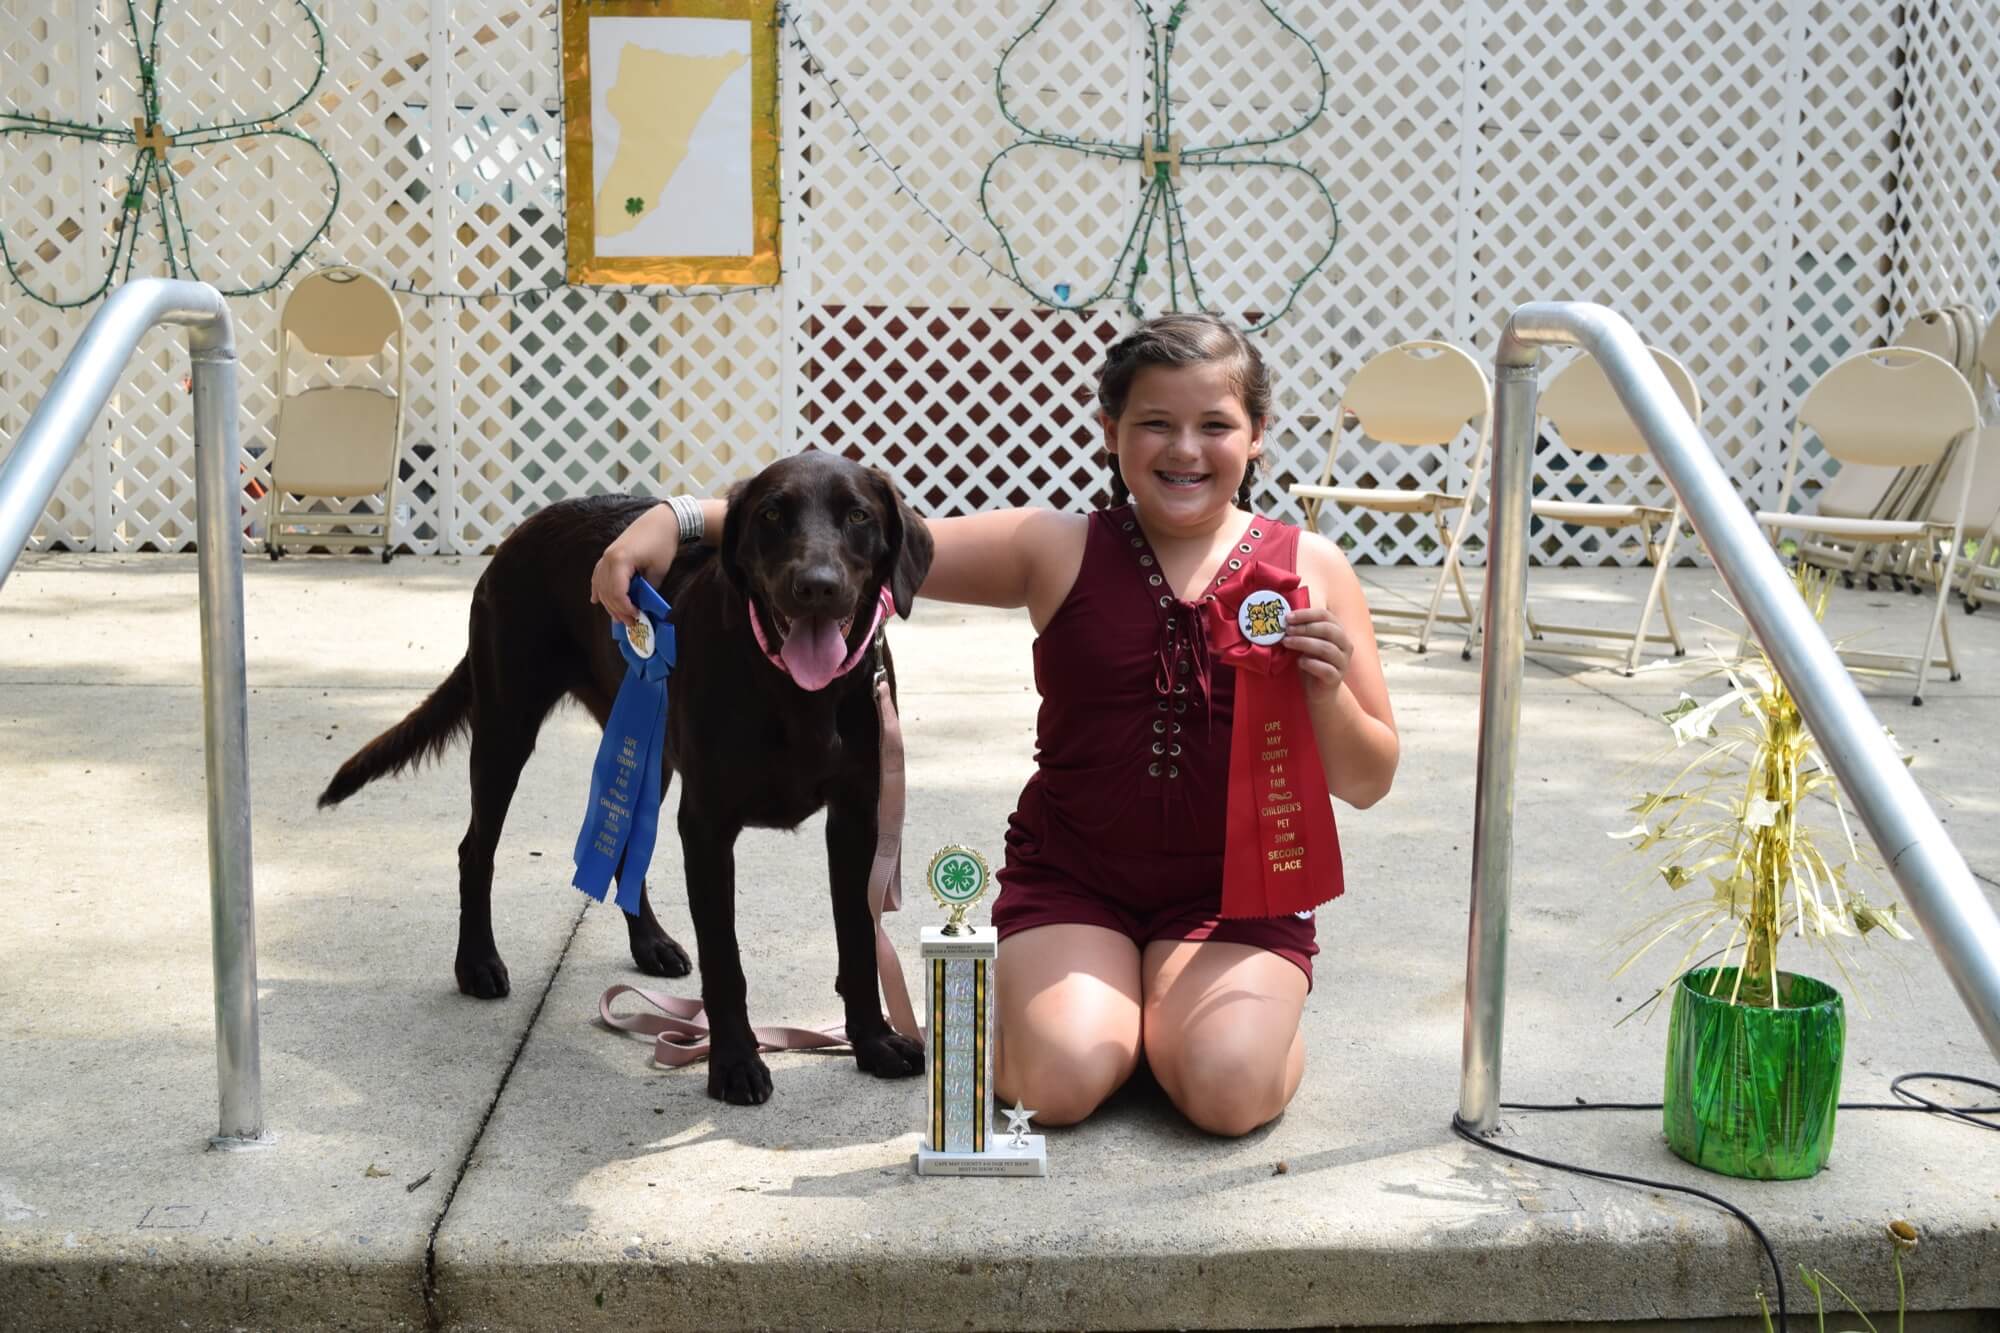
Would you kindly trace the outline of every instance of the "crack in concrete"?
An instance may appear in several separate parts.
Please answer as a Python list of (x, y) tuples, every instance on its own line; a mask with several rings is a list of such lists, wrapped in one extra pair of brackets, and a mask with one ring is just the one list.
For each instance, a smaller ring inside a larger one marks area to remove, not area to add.
[(491, 1120), (531, 1037), (591, 903), (586, 899), (573, 921), (533, 1010), (529, 1015), (519, 1041), (500, 1078), (453, 1177), (427, 1237), (422, 1288), (427, 1333), (442, 1333), (444, 1322), (438, 1299), (436, 1248), (439, 1234)]

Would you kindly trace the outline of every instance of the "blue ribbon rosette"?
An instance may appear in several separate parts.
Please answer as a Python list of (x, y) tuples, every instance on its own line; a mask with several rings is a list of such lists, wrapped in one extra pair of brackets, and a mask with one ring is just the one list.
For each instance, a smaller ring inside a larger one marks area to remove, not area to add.
[(643, 620), (631, 630), (614, 620), (610, 629), (628, 668), (607, 721), (592, 772), (588, 810), (572, 856), (576, 866), (573, 886), (604, 902), (614, 875), (617, 881), (616, 904), (628, 914), (638, 915), (644, 878), (656, 842), (668, 702), (668, 680), (676, 661), (675, 631), (668, 619), (671, 607), (642, 575), (632, 580), (629, 593)]

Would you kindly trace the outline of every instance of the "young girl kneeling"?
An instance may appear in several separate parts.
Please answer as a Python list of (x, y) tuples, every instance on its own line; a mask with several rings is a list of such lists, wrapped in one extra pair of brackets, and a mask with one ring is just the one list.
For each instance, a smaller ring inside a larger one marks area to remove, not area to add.
[[(1249, 512), (1251, 484), (1271, 406), (1269, 378), (1257, 350), (1237, 329), (1206, 315), (1168, 315), (1143, 324), (1111, 346), (1098, 379), (1099, 418), (1111, 467), (1112, 506), (1083, 516), (1028, 508), (928, 521), (936, 551), (922, 596), (1027, 611), (1036, 631), (1037, 765), (1010, 819), (993, 920), (1001, 936), (996, 1084), (1002, 1100), (1025, 1102), (1047, 1126), (1080, 1122), (1133, 1074), (1142, 1053), (1165, 1092), (1194, 1124), (1220, 1135), (1241, 1135), (1277, 1117), (1297, 1090), (1305, 1058), (1298, 1027), (1316, 950), (1314, 914), (1231, 920), (1220, 916), (1231, 731), (1237, 671), (1211, 662), (1205, 607), (1260, 562), (1297, 573), (1312, 604), (1291, 613), (1281, 649), (1295, 653), (1328, 789), (1345, 803), (1364, 809), (1388, 792), (1398, 761), (1398, 739), (1361, 585), (1337, 547), (1317, 534)], [(677, 548), (677, 522), (664, 506), (645, 515), (608, 547), (593, 576), (593, 599), (627, 622), (636, 615), (624, 593), (634, 572), (660, 578)], [(720, 532), (722, 502), (704, 502), (706, 531)]]

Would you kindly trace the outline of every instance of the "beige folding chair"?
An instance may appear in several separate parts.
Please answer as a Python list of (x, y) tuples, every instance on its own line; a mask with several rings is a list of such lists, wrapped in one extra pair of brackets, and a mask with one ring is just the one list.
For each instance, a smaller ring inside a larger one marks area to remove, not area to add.
[[(1983, 432), (1977, 452), (1980, 462), (1974, 479), (1968, 517), (1972, 525), (1978, 525), (1982, 515), (1987, 519), (1979, 550), (1968, 563), (1962, 589), (1968, 614), (1978, 609), (1985, 600), (1980, 591), (2000, 592), (2000, 456), (2000, 442), (1993, 439), (1993, 432), (2000, 427), (2000, 421)], [(1983, 391), (2000, 392), (2000, 311), (1984, 332), (1978, 358), (1981, 375), (1991, 384), (1976, 384)]]
[[(1928, 513), (1940, 479), (1938, 468), (1906, 469), (1859, 465), (1842, 467), (1819, 493), (1817, 511), (1821, 517), (1852, 519), (1915, 519)], [(1950, 304), (1918, 314), (1887, 344), (1931, 352), (1969, 378), (1976, 373), (1979, 338), (1978, 315), (1969, 305)], [(1864, 574), (1871, 589), (1878, 574), (1886, 573), (1898, 588), (1922, 554), (1913, 547), (1851, 543), (1808, 533), (1797, 543), (1800, 559), (1840, 576), (1843, 584), (1852, 587), (1854, 574)]]
[(2000, 391), (2000, 311), (1996, 311), (1995, 316), (1984, 332), (1976, 361), (1990, 379), (1995, 390)]
[[(1537, 619), (1529, 602), (1528, 629), (1537, 640), (1549, 633), (1630, 640), (1624, 652), (1624, 674), (1634, 673), (1646, 643), (1670, 644), (1676, 657), (1684, 655), (1685, 648), (1676, 626), (1666, 583), (1684, 516), (1678, 499), (1666, 507), (1629, 503), (1538, 499), (1531, 502), (1531, 515), (1550, 521), (1614, 529), (1638, 528), (1654, 573), (1636, 626), (1630, 632), (1595, 626), (1559, 625)], [(1574, 453), (1613, 456), (1646, 454), (1647, 444), (1613, 390), (1598, 361), (1584, 353), (1566, 364), (1539, 398), (1539, 413)], [(1687, 369), (1671, 355), (1651, 348), (1653, 357), (1686, 411), (1698, 424), (1702, 406), (1699, 393)], [(1649, 628), (1656, 606), (1664, 619), (1665, 634), (1651, 632)]]
[[(1421, 612), (1377, 605), (1371, 608), (1373, 618), (1403, 617), (1423, 620), (1416, 649), (1424, 653), (1433, 627), (1439, 620), (1475, 626), (1476, 618), (1460, 567), (1459, 554), (1470, 520), (1486, 448), (1491, 388), (1478, 362), (1452, 344), (1434, 340), (1411, 340), (1387, 349), (1366, 362), (1347, 385), (1336, 409), (1326, 457), (1317, 484), (1295, 483), (1289, 492), (1302, 500), (1307, 527), (1315, 530), (1324, 503), (1385, 513), (1430, 516), (1444, 555), (1427, 610)], [(1436, 488), (1348, 487), (1330, 485), (1341, 436), (1351, 423), (1377, 442), (1438, 451), (1424, 478)], [(1469, 425), (1475, 440), (1463, 489), (1453, 481), (1452, 445)], [(1439, 611), (1447, 579), (1455, 584), (1461, 610), (1457, 615)]]
[[(1956, 681), (1960, 677), (1944, 612), (1954, 574), (1973, 473), (1970, 440), (1979, 427), (1978, 406), (1970, 386), (1954, 367), (1932, 353), (1907, 348), (1886, 348), (1856, 353), (1835, 364), (1808, 391), (1800, 405), (1788, 455), (1778, 512), (1758, 512), (1758, 521), (1772, 531), (1774, 541), (1788, 530), (1857, 545), (1920, 542), (1937, 581), (1938, 599), (1920, 656), (1850, 651), (1841, 654), (1849, 665), (1862, 670), (1915, 673), (1917, 683), (1913, 703), (1920, 704), (1930, 668), (1942, 664)], [(1917, 519), (1875, 519), (1788, 512), (1808, 428), (1842, 467), (1921, 468), (1939, 463), (1955, 443), (1965, 441), (1969, 465), (1955, 470), (1957, 495), (1939, 496), (1932, 511)], [(1931, 648), (1942, 633), (1944, 658), (1934, 661)], [(1941, 568), (1937, 547), (1945, 547)], [(1949, 520), (1930, 516), (1947, 512)]]
[[(267, 552), (275, 561), (288, 545), (345, 548), (379, 546), (384, 564), (393, 557), (392, 521), (400, 455), (404, 372), (403, 321), (395, 298), (379, 281), (352, 267), (329, 267), (311, 273), (293, 288), (283, 305), (276, 386), (278, 417), (273, 437), (266, 531)], [(373, 358), (392, 352), (395, 362), (394, 391), (362, 385), (325, 385), (292, 392), (288, 367), (293, 340), (308, 353), (325, 358)], [(380, 512), (343, 512), (315, 507), (318, 500), (379, 497)]]
[(1977, 545), (1973, 553), (1961, 560), (1955, 590), (1964, 596), (1967, 614), (1977, 611), (2000, 585), (2000, 566), (1992, 563), (2000, 551), (2000, 422), (1983, 428), (1972, 440), (1955, 451), (1951, 469), (1935, 495), (1931, 518), (1938, 523), (1949, 522), (1948, 503), (1956, 497), (1962, 481), (1960, 470), (1969, 466), (1973, 472), (1966, 495), (1962, 542)]

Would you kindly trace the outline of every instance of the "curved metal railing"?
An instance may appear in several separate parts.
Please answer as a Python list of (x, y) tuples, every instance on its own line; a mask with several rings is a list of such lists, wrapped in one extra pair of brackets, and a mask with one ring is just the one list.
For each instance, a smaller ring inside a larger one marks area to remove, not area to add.
[(143, 335), (157, 323), (178, 324), (189, 328), (194, 423), (212, 940), (219, 1091), (219, 1147), (245, 1146), (263, 1139), (248, 786), (246, 692), (235, 342), (231, 317), (220, 293), (205, 283), (149, 278), (125, 283), (106, 300), (76, 343), (46, 395), (0, 465), (0, 588), (6, 581), (70, 461), (83, 445)]
[(2000, 921), (1793, 585), (1789, 575), (1631, 326), (1603, 306), (1583, 303), (1532, 303), (1515, 310), (1500, 340), (1496, 365), (1479, 742), (1459, 1120), (1477, 1132), (1497, 1125), (1512, 854), (1513, 790), (1518, 736), (1530, 498), (1528, 483), (1537, 419), (1537, 373), (1542, 345), (1578, 344), (1598, 360), (1753, 629), (1799, 704), (1801, 712), (1988, 1044), (2000, 1057)]

